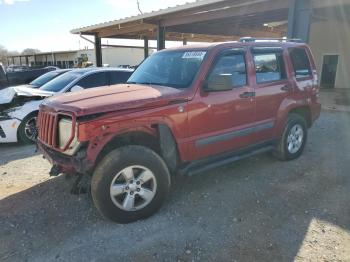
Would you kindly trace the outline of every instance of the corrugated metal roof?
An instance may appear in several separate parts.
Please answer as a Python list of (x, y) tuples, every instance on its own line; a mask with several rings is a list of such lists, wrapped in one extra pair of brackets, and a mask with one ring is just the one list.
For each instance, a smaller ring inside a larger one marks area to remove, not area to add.
[(192, 8), (201, 7), (203, 6), (227, 1), (228, 0), (198, 0), (194, 2), (185, 3), (185, 4), (158, 10), (138, 15), (123, 18), (116, 20), (111, 21), (84, 27), (71, 30), (71, 33), (76, 34), (87, 32), (98, 29), (102, 28), (116, 25), (124, 23), (132, 22), (149, 18), (168, 14), (181, 11)]

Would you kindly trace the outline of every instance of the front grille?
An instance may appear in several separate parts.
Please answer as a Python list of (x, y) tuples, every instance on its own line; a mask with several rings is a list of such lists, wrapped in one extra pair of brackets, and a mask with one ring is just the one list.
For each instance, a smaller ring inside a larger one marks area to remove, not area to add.
[(4, 131), (0, 125), (0, 137), (2, 138), (6, 138), (5, 132)]
[(38, 131), (39, 129), (38, 137), (40, 141), (48, 146), (52, 147), (56, 147), (56, 141), (57, 119), (57, 115), (55, 114), (42, 111), (40, 111), (38, 117)]

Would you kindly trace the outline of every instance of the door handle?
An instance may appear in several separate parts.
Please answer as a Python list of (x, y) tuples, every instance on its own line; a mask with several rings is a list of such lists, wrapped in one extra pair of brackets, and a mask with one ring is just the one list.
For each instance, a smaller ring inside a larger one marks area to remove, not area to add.
[(242, 98), (248, 98), (255, 97), (255, 92), (246, 92), (242, 93), (239, 95), (241, 99)]

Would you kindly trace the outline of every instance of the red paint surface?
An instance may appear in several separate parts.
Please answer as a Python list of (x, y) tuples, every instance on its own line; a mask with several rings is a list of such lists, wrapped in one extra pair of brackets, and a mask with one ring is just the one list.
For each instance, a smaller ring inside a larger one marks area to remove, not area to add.
[[(320, 113), (320, 105), (317, 98), (318, 88), (316, 81), (316, 72), (314, 60), (309, 49), (305, 44), (289, 43), (268, 43), (234, 43), (214, 44), (193, 48), (189, 46), (180, 48), (188, 50), (207, 49), (208, 53), (195, 79), (190, 87), (182, 90), (166, 87), (125, 84), (102, 88), (96, 88), (80, 92), (66, 94), (49, 99), (41, 106), (40, 110), (54, 113), (67, 112), (72, 113), (78, 120), (78, 141), (89, 141), (87, 153), (87, 161), (95, 163), (97, 156), (106, 144), (117, 135), (133, 131), (142, 131), (157, 137), (156, 124), (166, 124), (171, 130), (176, 140), (181, 160), (186, 162), (232, 150), (237, 149), (269, 139), (278, 138), (281, 134), (288, 114), (293, 108), (306, 107), (310, 109), (312, 122), (316, 120)], [(216, 56), (223, 50), (240, 47), (246, 50), (248, 81), (247, 85), (229, 91), (208, 93), (203, 91), (203, 84)], [(287, 76), (286, 80), (276, 82), (261, 84), (256, 83), (255, 69), (250, 50), (251, 46), (271, 46), (282, 47)], [(306, 49), (310, 59), (313, 72), (313, 77), (296, 80), (288, 52), (288, 48), (301, 47)], [(215, 143), (200, 147), (196, 147), (195, 142), (200, 139), (234, 131), (274, 121), (274, 128), (225, 141)], [(102, 114), (89, 121), (79, 122), (79, 117), (95, 114)], [(245, 92), (256, 92), (256, 97), (240, 99), (239, 95)], [(184, 112), (179, 112), (180, 106), (184, 108)], [(67, 163), (65, 169), (72, 169)], [(46, 121), (39, 120), (40, 125)], [(288, 91), (282, 88), (289, 87)]]

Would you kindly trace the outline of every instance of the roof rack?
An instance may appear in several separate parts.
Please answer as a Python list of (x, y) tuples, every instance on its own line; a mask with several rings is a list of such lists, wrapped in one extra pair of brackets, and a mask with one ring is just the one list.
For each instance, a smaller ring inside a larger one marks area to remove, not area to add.
[(240, 38), (239, 42), (245, 43), (249, 42), (266, 41), (286, 42), (302, 43), (303, 41), (300, 39), (290, 39), (283, 37), (285, 38), (261, 38), (247, 37), (243, 37), (241, 38)]

